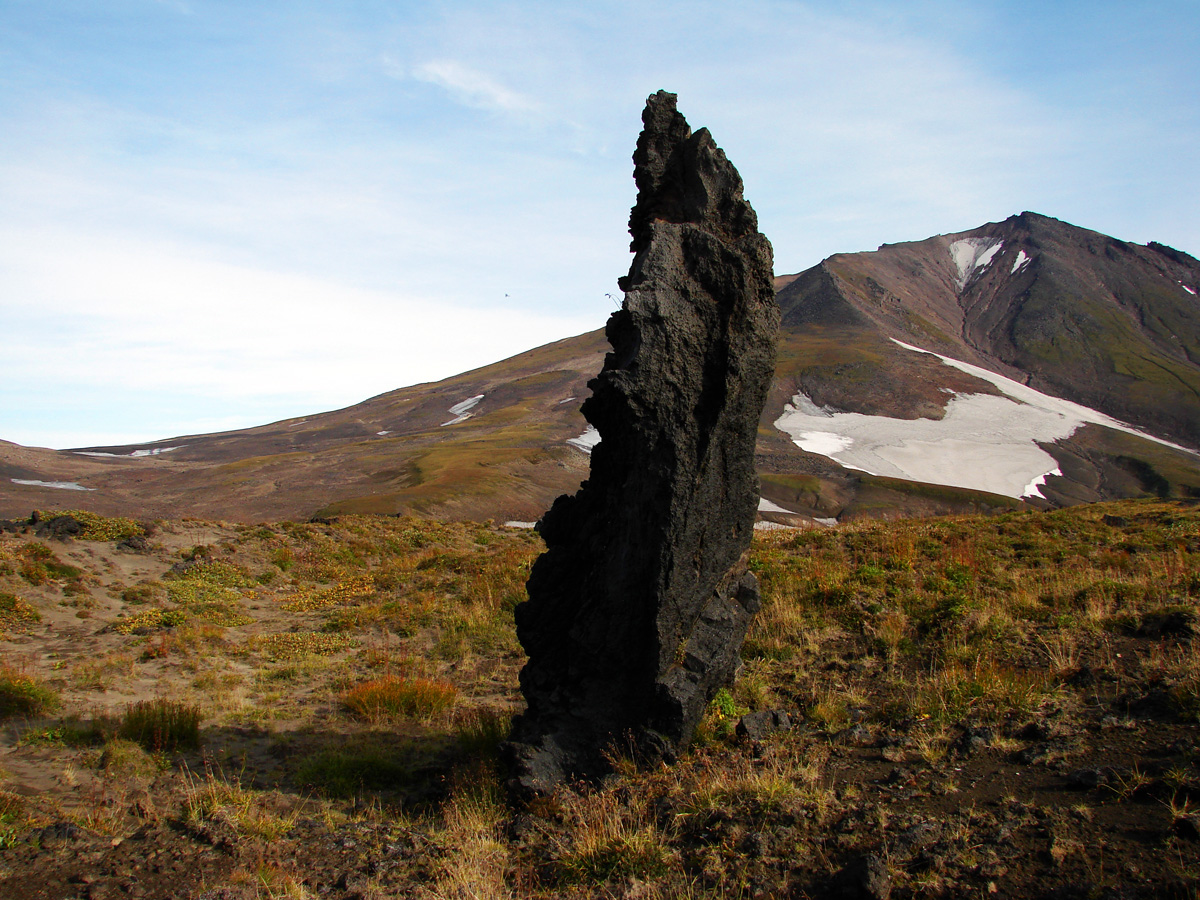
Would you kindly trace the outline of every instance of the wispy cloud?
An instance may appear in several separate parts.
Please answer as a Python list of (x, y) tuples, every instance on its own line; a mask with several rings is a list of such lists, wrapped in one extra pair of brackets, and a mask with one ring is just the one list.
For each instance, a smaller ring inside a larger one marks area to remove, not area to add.
[[(615, 280), (628, 264), (625, 224), (634, 193), (629, 161), (645, 96), (660, 87), (675, 91), (692, 126), (708, 126), (740, 170), (782, 273), (809, 267), (828, 254), (963, 229), (1028, 208), (1133, 240), (1158, 240), (1200, 253), (1196, 208), (1200, 44), (1183, 0), (1163, 0), (1179, 23), (1168, 38), (1133, 5), (1105, 3), (1106, 15), (1086, 18), (1020, 0), (1002, 6), (977, 0), (806, 2), (799, 0), (599, 0), (583, 6), (536, 0), (521, 2), (298, 4), (277, 0), (238, 5), (210, 0), (141, 0), (107, 5), (89, 19), (65, 16), (47, 4), (8, 4), (12, 28), (0, 30), (0, 380), (0, 439), (22, 438), (17, 416), (62, 409), (58, 426), (43, 417), (44, 433), (65, 434), (64, 419), (94, 406), (93, 431), (138, 413), (140, 437), (233, 415), (296, 414), (447, 374), (604, 322)], [(177, 399), (154, 400), (147, 391), (161, 387)]]
[[(0, 269), (6, 276), (5, 378), (0, 386), (0, 433), (11, 439), (41, 444), (50, 442), (11, 418), (25, 403), (21, 396), (61, 397), (40, 402), (75, 408), (78, 384), (105, 397), (149, 393), (205, 398), (205, 415), (248, 403), (270, 419), (342, 406), (403, 385), (446, 377), (596, 326), (588, 317), (462, 306), (407, 290), (368, 290), (326, 280), (182, 255), (177, 248), (80, 231), (21, 234), (0, 231)], [(62, 255), (70, 257), (71, 266), (53, 265)]]
[(487, 74), (457, 61), (449, 59), (441, 59), (420, 64), (413, 69), (412, 74), (417, 80), (439, 86), (448, 92), (457, 100), (467, 106), (496, 112), (511, 113), (529, 113), (538, 111), (541, 105), (532, 98), (510, 89)]

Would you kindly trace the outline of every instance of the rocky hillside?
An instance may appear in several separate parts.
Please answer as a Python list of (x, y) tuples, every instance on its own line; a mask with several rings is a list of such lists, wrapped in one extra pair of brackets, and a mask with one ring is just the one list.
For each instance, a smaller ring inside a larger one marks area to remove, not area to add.
[[(1075, 401), (1156, 434), (1196, 448), (1200, 440), (1200, 261), (1160, 244), (1136, 245), (1028, 212), (969, 231), (908, 243), (884, 245), (876, 252), (834, 255), (782, 289), (779, 300), (794, 331), (805, 323), (854, 327), (892, 337), (1016, 378), (1043, 392)], [(835, 383), (816, 386), (819, 393), (830, 393), (839, 409), (872, 412), (880, 406), (867, 397), (840, 394)], [(911, 394), (887, 414), (923, 414), (919, 395)]]
[[(816, 410), (912, 420), (939, 420), (950, 411), (965, 422), (930, 439), (913, 430), (896, 435), (892, 443), (923, 446), (926, 459), (945, 460), (944, 482), (958, 476), (977, 483), (979, 468), (999, 468), (1032, 441), (1053, 461), (1033, 498), (1060, 505), (1148, 493), (1185, 495), (1197, 487), (1195, 448), (1200, 445), (1200, 261), (1161, 245), (1138, 246), (1029, 212), (970, 231), (882, 247), (874, 252), (836, 255), (789, 281), (779, 292), (785, 334), (777, 376), (776, 407), (799, 394)], [(1006, 415), (1005, 404), (989, 406), (978, 397), (999, 393), (1076, 423), (1035, 422), (1027, 416), (1003, 434), (974, 420)], [(995, 459), (982, 454), (965, 459), (939, 456), (948, 444), (969, 434), (999, 446), (1013, 436), (1020, 438)], [(1049, 397), (1071, 401), (1087, 410), (1057, 404), (993, 377), (995, 372)], [(916, 347), (982, 368), (983, 373), (911, 351)], [(1120, 425), (1125, 422), (1167, 443), (1149, 443)], [(863, 427), (870, 433), (897, 427), (881, 420)], [(844, 438), (839, 423), (814, 424)], [(919, 467), (900, 464), (910, 478)]]
[[(783, 522), (1064, 505), (1135, 496), (1187, 497), (1200, 490), (1200, 298), (1200, 262), (1162, 244), (1134, 245), (1030, 212), (969, 231), (832, 257), (803, 273), (776, 279), (783, 324), (776, 376), (760, 428), (758, 466), (763, 479), (763, 517)], [(81, 505), (103, 513), (254, 521), (351, 512), (410, 513), (444, 519), (532, 520), (588, 475), (588, 451), (596, 439), (578, 410), (609, 346), (598, 329), (447, 380), (392, 391), (346, 409), (220, 434), (183, 436), (149, 444), (55, 452), (0, 443), (0, 517)]]

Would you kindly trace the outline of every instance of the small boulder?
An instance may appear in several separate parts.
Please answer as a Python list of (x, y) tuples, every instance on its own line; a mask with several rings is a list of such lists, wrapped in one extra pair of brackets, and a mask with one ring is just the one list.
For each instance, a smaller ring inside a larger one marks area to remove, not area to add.
[(39, 833), (39, 838), (41, 846), (48, 849), (61, 846), (66, 843), (80, 840), (86, 837), (87, 833), (77, 825), (66, 821), (59, 821), (43, 827)]
[(897, 841), (897, 848), (903, 852), (910, 853), (927, 848), (936, 843), (941, 834), (941, 828), (935, 822), (922, 822), (909, 827), (899, 834)]
[(1066, 777), (1067, 787), (1078, 790), (1091, 790), (1106, 784), (1108, 780), (1107, 774), (1104, 770), (1096, 768), (1079, 768), (1068, 773)]
[(952, 748), (956, 755), (963, 756), (968, 756), (992, 746), (995, 740), (995, 734), (992, 728), (985, 726), (968, 726), (955, 742)]
[(63, 540), (79, 535), (83, 529), (81, 523), (71, 515), (59, 515), (39, 523), (35, 533), (39, 537), (46, 537)]
[(145, 553), (150, 551), (150, 544), (144, 535), (132, 535), (116, 544), (116, 549), (136, 553)]
[(1200, 814), (1190, 813), (1176, 816), (1172, 821), (1171, 830), (1175, 835), (1190, 841), (1200, 841)]
[(887, 863), (878, 855), (869, 853), (858, 856), (850, 860), (834, 877), (832, 887), (831, 896), (843, 900), (890, 900), (892, 885)]
[(772, 734), (791, 730), (792, 724), (790, 716), (784, 711), (762, 710), (749, 713), (740, 718), (735, 727), (735, 733), (740, 738), (751, 741), (760, 741)]
[(1143, 618), (1136, 631), (1138, 637), (1157, 639), (1166, 637), (1189, 641), (1195, 635), (1197, 616), (1194, 611), (1183, 609), (1172, 609), (1147, 613)]
[(1050, 760), (1054, 749), (1052, 745), (1048, 743), (1042, 742), (1026, 747), (1014, 754), (1014, 761), (1022, 765), (1032, 765)]

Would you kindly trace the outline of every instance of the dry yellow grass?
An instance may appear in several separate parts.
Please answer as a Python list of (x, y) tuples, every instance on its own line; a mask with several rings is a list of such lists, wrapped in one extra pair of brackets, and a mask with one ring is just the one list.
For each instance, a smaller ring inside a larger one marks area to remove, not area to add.
[[(0, 543), (0, 588), (27, 602), (42, 619), (4, 644), (35, 682), (63, 699), (61, 710), (14, 721), (5, 778), (27, 793), (0, 792), (0, 845), (27, 876), (37, 856), (20, 857), (47, 825), (63, 820), (85, 826), (115, 855), (140, 828), (170, 848), (185, 842), (207, 890), (227, 887), (247, 897), (394, 896), (507, 898), (823, 896), (838, 869), (862, 851), (883, 855), (897, 895), (982, 893), (993, 880), (1010, 894), (1049, 886), (1053, 872), (1098, 867), (1099, 836), (1165, 885), (1168, 871), (1190, 877), (1185, 832), (1200, 788), (1200, 763), (1178, 749), (1200, 721), (1200, 663), (1191, 633), (1200, 596), (1200, 513), (1190, 506), (1147, 502), (1037, 514), (845, 525), (830, 530), (760, 534), (749, 557), (763, 587), (764, 607), (743, 649), (743, 674), (714, 704), (694, 746), (669, 768), (616, 759), (611, 780), (575, 786), (524, 811), (507, 803), (497, 749), (521, 703), (516, 681), (522, 658), (511, 618), (540, 541), (527, 533), (491, 526), (355, 516), (328, 522), (249, 526), (164, 522), (150, 551), (134, 556), (100, 544), (50, 545), (5, 535)], [(121, 712), (138, 699), (159, 695), (204, 709), (200, 749), (148, 755), (115, 737)], [(797, 727), (756, 744), (737, 740), (733, 728), (744, 711), (786, 709)], [(1114, 769), (1103, 789), (1083, 796), (1060, 788), (1065, 772), (1087, 766)], [(1105, 754), (1159, 739), (1163, 773)], [(985, 837), (1003, 831), (1029, 866), (1004, 874)], [(202, 848), (214, 838), (242, 854), (218, 873)], [(1156, 835), (1154, 855), (1122, 842), (1123, 827)], [(902, 849), (928, 819), (942, 824), (921, 852)], [(963, 734), (986, 725), (986, 748), (964, 757)], [(182, 555), (204, 560), (191, 577), (165, 577)], [(221, 624), (200, 620), (207, 602), (240, 613)], [(44, 853), (38, 877), (55, 879), (62, 858)], [(148, 886), (155, 876), (141, 860), (121, 862)], [(133, 812), (152, 792), (158, 820)], [(1149, 703), (1155, 726), (1145, 726), (1135, 703)]]

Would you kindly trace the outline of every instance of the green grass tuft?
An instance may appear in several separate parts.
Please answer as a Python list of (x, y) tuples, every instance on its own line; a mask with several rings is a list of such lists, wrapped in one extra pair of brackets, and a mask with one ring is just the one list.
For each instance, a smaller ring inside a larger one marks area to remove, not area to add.
[(429, 720), (452, 706), (457, 698), (457, 688), (450, 684), (423, 678), (405, 678), (389, 674), (357, 685), (343, 696), (343, 702), (355, 717), (374, 724), (393, 722), (406, 719)]
[(20, 716), (33, 717), (57, 708), (60, 702), (57, 693), (37, 679), (6, 663), (0, 663), (0, 720)]
[(152, 752), (171, 752), (184, 749), (197, 749), (200, 744), (199, 726), (201, 718), (200, 710), (193, 704), (158, 698), (137, 702), (128, 708), (122, 718), (118, 731), (121, 737), (135, 742)]

